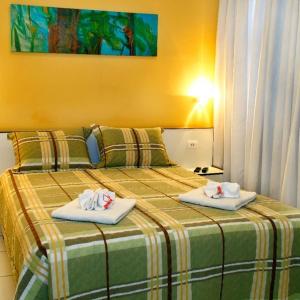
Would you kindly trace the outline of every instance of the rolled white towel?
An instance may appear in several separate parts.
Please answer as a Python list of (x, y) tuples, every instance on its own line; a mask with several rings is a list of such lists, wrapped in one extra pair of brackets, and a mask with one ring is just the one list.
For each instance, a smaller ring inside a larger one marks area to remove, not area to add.
[(223, 197), (228, 198), (239, 198), (240, 196), (240, 185), (236, 183), (224, 182), (220, 185), (222, 185), (223, 191)]
[(116, 198), (116, 197), (115, 193), (110, 191), (107, 189), (99, 189), (95, 191), (95, 193), (97, 196), (97, 205), (95, 209), (98, 210), (105, 210), (109, 208), (113, 205)]
[(81, 209), (90, 211), (93, 210), (105, 210), (112, 206), (116, 198), (115, 193), (110, 191), (106, 189), (102, 189), (100, 188), (95, 191), (88, 189), (81, 193), (78, 198), (79, 206)]
[(203, 189), (206, 196), (216, 199), (223, 198), (239, 198), (240, 196), (240, 185), (236, 183), (225, 182), (221, 183), (215, 182), (209, 182)]
[(97, 198), (95, 198), (95, 194), (93, 190), (88, 189), (83, 192), (84, 193), (79, 194), (79, 198), (78, 196), (79, 202), (81, 209), (86, 210), (95, 210), (97, 203)]

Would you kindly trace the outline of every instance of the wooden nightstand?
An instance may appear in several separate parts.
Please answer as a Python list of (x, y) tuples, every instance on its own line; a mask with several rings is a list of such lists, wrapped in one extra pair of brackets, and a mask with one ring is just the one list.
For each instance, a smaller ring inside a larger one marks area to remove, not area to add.
[[(208, 166), (208, 171), (206, 173), (202, 173), (202, 169), (198, 175), (201, 176), (207, 177), (207, 179), (214, 181), (223, 182), (223, 170), (215, 167), (210, 166), (209, 168)], [(194, 169), (191, 169), (189, 170), (194, 171)]]

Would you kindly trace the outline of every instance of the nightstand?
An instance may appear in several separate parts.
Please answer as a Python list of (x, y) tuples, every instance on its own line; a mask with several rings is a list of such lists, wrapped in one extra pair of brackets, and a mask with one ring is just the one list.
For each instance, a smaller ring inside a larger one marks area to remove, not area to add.
[[(223, 182), (223, 170), (215, 167), (210, 166), (209, 168), (208, 166), (208, 171), (206, 173), (202, 173), (202, 171), (199, 173), (197, 174), (200, 176), (208, 177), (206, 178), (213, 181)], [(193, 169), (192, 171), (194, 171)]]

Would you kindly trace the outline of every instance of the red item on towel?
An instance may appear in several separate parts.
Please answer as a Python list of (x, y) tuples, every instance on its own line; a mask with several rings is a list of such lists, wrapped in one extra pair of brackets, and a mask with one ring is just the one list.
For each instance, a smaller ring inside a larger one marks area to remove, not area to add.
[(112, 204), (113, 200), (109, 195), (103, 195), (109, 200), (105, 200), (106, 203), (105, 203), (103, 207), (105, 208), (103, 209), (108, 209), (111, 204)]
[(218, 195), (223, 195), (223, 191), (221, 185), (218, 185), (217, 187), (217, 191)]

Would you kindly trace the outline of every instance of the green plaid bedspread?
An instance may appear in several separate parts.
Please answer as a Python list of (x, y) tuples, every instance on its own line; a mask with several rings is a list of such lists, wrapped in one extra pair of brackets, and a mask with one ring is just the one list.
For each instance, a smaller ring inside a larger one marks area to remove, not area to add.
[[(6, 245), (18, 278), (16, 299), (198, 299), (229, 299), (300, 299), (300, 211), (259, 195), (256, 201), (236, 212), (225, 211), (178, 202), (177, 195), (205, 184), (207, 180), (179, 167), (148, 169), (105, 169), (42, 173), (16, 174), (8, 171), (1, 176), (1, 187), (0, 210)], [(51, 219), (51, 211), (69, 202), (85, 189), (105, 187), (116, 192), (120, 197), (137, 198), (137, 207), (116, 226)]]

